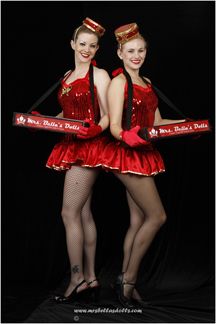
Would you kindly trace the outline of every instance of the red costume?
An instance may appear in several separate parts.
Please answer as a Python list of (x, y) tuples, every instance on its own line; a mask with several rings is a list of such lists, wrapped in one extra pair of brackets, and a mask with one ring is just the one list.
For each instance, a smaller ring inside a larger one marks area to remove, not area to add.
[[(165, 171), (163, 160), (159, 152), (155, 149), (151, 143), (138, 148), (131, 148), (122, 142), (110, 137), (110, 142), (107, 144), (102, 153), (102, 164), (104, 168), (116, 170), (122, 173), (130, 173), (149, 176)], [(137, 125), (144, 127), (153, 126), (155, 114), (158, 104), (158, 100), (151, 86), (144, 87), (139, 85), (133, 84), (133, 103), (131, 123), (131, 129)], [(124, 104), (122, 120), (122, 127), (125, 131), (128, 89), (127, 81), (125, 87)], [(115, 76), (122, 73), (122, 69), (118, 69), (114, 74)]]
[[(103, 150), (107, 139), (103, 133), (98, 136), (88, 139), (79, 139), (75, 138), (71, 135), (65, 135), (63, 140), (55, 145), (48, 159), (46, 166), (59, 171), (70, 169), (72, 164), (74, 164), (86, 167), (96, 167), (100, 165), (100, 155)], [(72, 72), (62, 81), (62, 85), (58, 92), (58, 100), (62, 108), (64, 118), (83, 120), (87, 118), (98, 123), (100, 119), (100, 111), (98, 101), (95, 100), (95, 107), (93, 109), (89, 85), (89, 70), (85, 77), (76, 80), (68, 84), (66, 82), (67, 79)], [(97, 90), (95, 86), (94, 89), (95, 99), (97, 98)]]

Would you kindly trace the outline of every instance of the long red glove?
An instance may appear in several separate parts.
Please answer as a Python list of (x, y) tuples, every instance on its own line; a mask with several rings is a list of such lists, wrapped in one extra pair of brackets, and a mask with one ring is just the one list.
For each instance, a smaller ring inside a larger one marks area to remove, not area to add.
[(149, 145), (149, 143), (150, 142), (146, 141), (137, 135), (138, 131), (140, 130), (140, 126), (135, 126), (135, 127), (131, 129), (128, 131), (121, 131), (120, 135), (121, 135), (123, 141), (131, 147), (137, 147), (145, 145)]
[(90, 119), (85, 119), (85, 123), (86, 122), (90, 124), (90, 127), (87, 127), (81, 126), (79, 130), (79, 134), (77, 134), (77, 138), (82, 139), (87, 139), (92, 138), (98, 135), (102, 132), (102, 127), (99, 125), (94, 124), (94, 122), (89, 120)]
[[(33, 128), (28, 128), (28, 129), (31, 133), (35, 133), (39, 131), (39, 129)], [(32, 110), (30, 113), (30, 114), (35, 115), (41, 115), (41, 113), (40, 113), (36, 110)]]
[(37, 115), (41, 115), (41, 113), (37, 111), (33, 110), (32, 112), (31, 110), (31, 114)]
[[(29, 131), (33, 133), (35, 133), (39, 131), (39, 129), (33, 128), (28, 128)], [(36, 115), (41, 115), (41, 113), (37, 111), (34, 110), (30, 112), (31, 114)]]

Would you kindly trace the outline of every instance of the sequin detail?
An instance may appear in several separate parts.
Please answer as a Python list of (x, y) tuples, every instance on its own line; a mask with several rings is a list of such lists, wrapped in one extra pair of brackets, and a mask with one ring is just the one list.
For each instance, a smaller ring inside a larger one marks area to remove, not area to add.
[[(112, 137), (105, 147), (101, 155), (103, 168), (109, 170), (114, 170), (123, 174), (127, 174), (127, 173), (145, 176), (154, 176), (165, 171), (165, 168), (163, 160), (160, 154), (153, 145), (149, 145), (148, 147), (132, 148), (125, 146), (122, 142), (118, 141)], [(158, 105), (158, 99), (151, 86), (144, 87), (136, 84), (134, 84), (133, 91), (132, 113), (131, 122), (131, 127), (138, 125), (142, 127), (154, 125), (155, 111)], [(126, 114), (128, 102), (128, 87), (126, 82), (124, 96), (124, 106), (122, 120), (123, 129), (126, 129)]]
[[(137, 126), (135, 125), (140, 125), (141, 128), (149, 126), (150, 127), (154, 124), (155, 112), (158, 106), (158, 99), (151, 86), (150, 84), (146, 87), (141, 86), (136, 84), (133, 84), (133, 96), (132, 109), (131, 124), (131, 128)], [(123, 128), (126, 129), (126, 113), (128, 102), (128, 85), (126, 81), (125, 88), (125, 96), (123, 114)]]
[[(84, 140), (77, 139), (70, 135), (65, 135), (61, 141), (55, 145), (50, 155), (46, 164), (47, 167), (53, 169), (60, 171), (64, 171), (70, 169), (74, 164), (76, 165), (90, 167), (97, 167), (101, 165), (100, 159), (100, 155), (109, 140), (103, 135), (90, 139)], [(64, 81), (62, 81), (62, 85), (58, 92), (58, 100), (62, 108), (63, 112), (65, 118), (83, 120), (87, 119), (99, 121), (100, 119), (100, 111), (97, 99), (97, 90), (94, 86), (95, 100), (95, 107), (92, 106), (91, 94), (89, 88), (89, 73), (87, 73), (85, 77), (76, 80), (68, 84)], [(73, 88), (67, 91), (66, 91), (67, 88)]]
[[(91, 95), (89, 87), (89, 73), (87, 73), (85, 77), (76, 80), (67, 85), (63, 80), (62, 86), (59, 90), (58, 95), (58, 100), (63, 111), (64, 118), (76, 119), (83, 120), (87, 118), (93, 120), (100, 121), (100, 114), (99, 105), (97, 100), (95, 100), (95, 106), (93, 109)], [(94, 85), (94, 90), (95, 98), (97, 98), (97, 90)]]

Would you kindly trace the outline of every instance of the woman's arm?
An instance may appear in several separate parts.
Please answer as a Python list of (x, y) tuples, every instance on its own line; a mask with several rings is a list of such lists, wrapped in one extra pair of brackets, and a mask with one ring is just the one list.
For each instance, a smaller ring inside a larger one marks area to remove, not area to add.
[(105, 130), (109, 125), (108, 106), (107, 97), (108, 88), (110, 83), (110, 78), (108, 74), (105, 70), (101, 69), (96, 69), (95, 67), (95, 85), (97, 88), (98, 99), (100, 110), (100, 120), (98, 124), (99, 125), (102, 127), (102, 130)]
[(55, 116), (58, 118), (63, 118), (63, 111), (62, 111), (57, 115)]
[(122, 130), (122, 119), (124, 100), (124, 94), (125, 78), (120, 75), (113, 79), (110, 84), (108, 91), (108, 104), (109, 108), (110, 124), (110, 130), (112, 134), (116, 139), (121, 140), (121, 138), (120, 134)]
[(161, 116), (159, 109), (157, 108), (155, 113), (154, 126), (156, 126), (170, 124), (184, 122), (185, 122), (185, 119), (177, 120), (167, 119), (163, 119)]

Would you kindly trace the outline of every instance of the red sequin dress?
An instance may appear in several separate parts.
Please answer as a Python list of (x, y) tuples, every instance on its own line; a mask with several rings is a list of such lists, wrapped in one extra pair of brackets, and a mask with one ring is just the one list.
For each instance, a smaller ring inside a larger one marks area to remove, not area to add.
[[(102, 164), (104, 169), (112, 169), (122, 173), (130, 173), (147, 176), (155, 175), (166, 170), (165, 168), (162, 157), (155, 147), (151, 144), (137, 148), (132, 148), (113, 138), (110, 138), (110, 142), (106, 146), (102, 155)], [(158, 99), (151, 86), (144, 87), (133, 83), (133, 103), (131, 125), (131, 129), (137, 125), (141, 127), (149, 127), (153, 126), (155, 114), (158, 104)], [(125, 87), (123, 116), (122, 121), (122, 128), (126, 130), (126, 114), (128, 94), (128, 85), (126, 81)], [(122, 69), (118, 69), (116, 75), (122, 73)]]
[[(77, 139), (70, 135), (65, 135), (62, 141), (55, 145), (50, 155), (46, 164), (47, 167), (60, 171), (70, 169), (73, 164), (74, 164), (86, 167), (96, 167), (100, 166), (100, 153), (103, 151), (107, 138), (103, 133), (98, 136), (93, 138), (84, 140), (82, 139)], [(58, 92), (58, 100), (63, 111), (64, 118), (83, 120), (87, 118), (99, 122), (100, 118), (100, 111), (98, 101), (95, 99), (95, 107), (93, 109), (89, 84), (89, 71), (84, 78), (80, 78), (68, 84), (66, 82), (69, 75), (64, 79)], [(97, 98), (97, 89), (94, 87), (95, 98)]]

